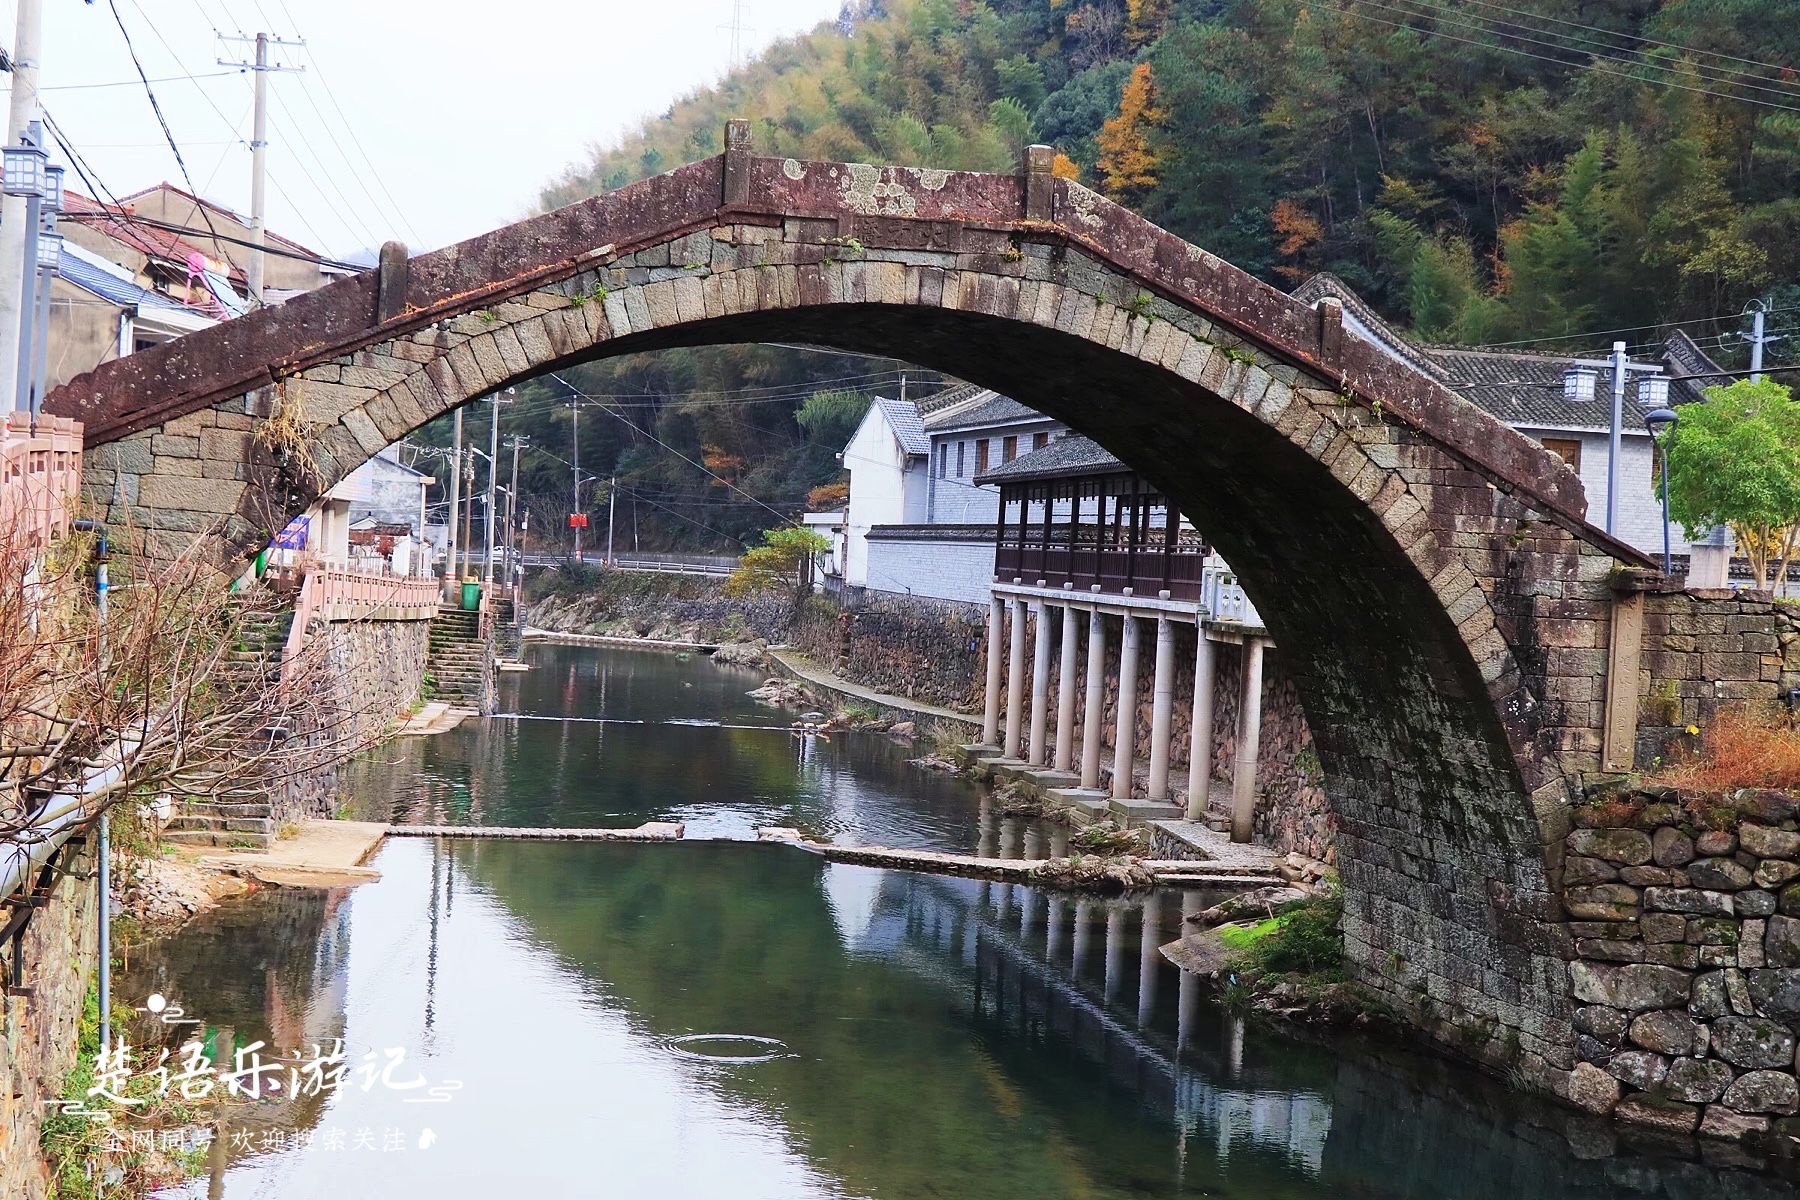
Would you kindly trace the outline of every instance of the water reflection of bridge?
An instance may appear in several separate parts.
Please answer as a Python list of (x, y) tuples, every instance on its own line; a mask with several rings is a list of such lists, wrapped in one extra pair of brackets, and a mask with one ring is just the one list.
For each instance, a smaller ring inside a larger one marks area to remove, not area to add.
[[(1331, 1102), (1317, 1093), (1293, 1091), (1291, 1079), (1259, 1086), (1258, 1072), (1244, 1063), (1244, 1021), (1202, 1003), (1197, 981), (1165, 961), (1158, 948), (1174, 934), (1163, 925), (1198, 904), (1198, 893), (1156, 893), (1140, 898), (1071, 900), (1015, 885), (849, 867), (827, 864), (823, 884), (848, 953), (877, 954), (916, 974), (939, 981), (949, 995), (971, 998), (972, 1017), (1036, 1041), (1063, 1040), (1103, 1070), (1109, 1080), (1170, 1117), (1178, 1159), (1184, 1163), (1196, 1138), (1222, 1167), (1235, 1147), (1276, 1153), (1312, 1177), (1320, 1171), (1332, 1117)], [(1041, 833), (1004, 818), (995, 833), (1002, 845), (1034, 839)]]

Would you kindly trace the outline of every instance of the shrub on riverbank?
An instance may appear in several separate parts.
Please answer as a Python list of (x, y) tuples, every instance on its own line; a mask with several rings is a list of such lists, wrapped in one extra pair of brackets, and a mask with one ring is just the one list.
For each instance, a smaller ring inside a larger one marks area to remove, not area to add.
[(1342, 935), (1338, 926), (1343, 912), (1340, 898), (1323, 896), (1300, 904), (1288, 911), (1252, 925), (1221, 926), (1219, 935), (1231, 952), (1231, 967), (1239, 973), (1258, 976), (1298, 977), (1318, 983), (1337, 983), (1345, 977)]

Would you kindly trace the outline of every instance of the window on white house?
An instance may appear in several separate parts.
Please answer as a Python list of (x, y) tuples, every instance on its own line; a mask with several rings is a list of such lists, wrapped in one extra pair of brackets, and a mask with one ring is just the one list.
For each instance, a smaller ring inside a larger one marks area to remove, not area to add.
[(965, 476), (965, 453), (968, 442), (959, 440), (957, 444), (956, 472), (956, 477), (961, 478)]

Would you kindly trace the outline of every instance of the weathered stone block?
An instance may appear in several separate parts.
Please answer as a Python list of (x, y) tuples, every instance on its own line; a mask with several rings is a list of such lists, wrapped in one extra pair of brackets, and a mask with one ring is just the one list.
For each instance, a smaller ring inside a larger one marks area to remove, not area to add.
[(1629, 1022), (1628, 1015), (1617, 1009), (1602, 1005), (1587, 1005), (1576, 1009), (1571, 1021), (1572, 1027), (1582, 1033), (1589, 1035), (1610, 1046), (1619, 1046), (1626, 1034)]
[(1655, 1097), (1635, 1095), (1620, 1102), (1613, 1111), (1618, 1119), (1671, 1134), (1682, 1135), (1692, 1134), (1698, 1126), (1701, 1114), (1698, 1108)]
[(1739, 842), (1745, 850), (1760, 857), (1792, 859), (1800, 856), (1800, 834), (1747, 822), (1738, 827)]
[(1675, 1009), (1664, 1009), (1644, 1013), (1631, 1022), (1629, 1033), (1630, 1041), (1644, 1049), (1665, 1055), (1684, 1056), (1696, 1053), (1700, 1042), (1702, 1026), (1683, 1011)]
[(1723, 1104), (1709, 1104), (1698, 1130), (1702, 1137), (1733, 1141), (1740, 1141), (1747, 1137), (1759, 1137), (1768, 1133), (1772, 1123), (1769, 1117), (1741, 1113)]
[(1576, 1063), (1569, 1076), (1567, 1090), (1568, 1100), (1577, 1107), (1590, 1113), (1603, 1114), (1610, 1113), (1619, 1102), (1621, 1091), (1620, 1082), (1603, 1069), (1586, 1062)]
[(1715, 856), (1730, 854), (1737, 847), (1737, 838), (1733, 832), (1721, 830), (1707, 830), (1698, 834), (1695, 839), (1695, 848), (1700, 855)]
[(1652, 859), (1657, 865), (1665, 867), (1681, 867), (1694, 858), (1695, 850), (1693, 839), (1678, 829), (1665, 826), (1655, 830), (1652, 836)]
[(1670, 913), (1646, 913), (1640, 918), (1639, 925), (1642, 935), (1647, 942), (1660, 943), (1684, 941), (1686, 929), (1686, 918), (1680, 914)]
[(1748, 890), (1738, 892), (1734, 897), (1734, 904), (1739, 916), (1746, 917), (1765, 917), (1775, 912), (1777, 905), (1775, 893), (1763, 890)]
[(1796, 1037), (1785, 1025), (1771, 1018), (1727, 1015), (1714, 1020), (1708, 1027), (1711, 1053), (1741, 1068), (1756, 1068), (1793, 1067)]
[[(1800, 968), (1768, 968), (1740, 972), (1747, 985), (1748, 1011), (1775, 1018), (1789, 1020), (1800, 1016)], [(1734, 996), (1733, 1009), (1745, 1011)]]
[(1689, 881), (1693, 886), (1718, 891), (1735, 891), (1749, 886), (1752, 881), (1752, 872), (1732, 858), (1715, 857), (1697, 859), (1686, 866)]
[(1768, 917), (1764, 932), (1763, 947), (1766, 961), (1769, 966), (1779, 968), (1800, 967), (1800, 919), (1781, 915)]
[(1735, 911), (1731, 895), (1725, 893), (1704, 891), (1692, 888), (1650, 888), (1644, 890), (1643, 901), (1647, 908), (1658, 911), (1719, 915), (1733, 915)]
[(1741, 1075), (1721, 1096), (1720, 1103), (1730, 1109), (1740, 1113), (1790, 1115), (1800, 1110), (1800, 1086), (1793, 1075), (1772, 1070), (1757, 1070)]
[(1619, 967), (1603, 967), (1575, 961), (1568, 964), (1575, 998), (1590, 1004), (1600, 1004), (1635, 1012), (1650, 1009), (1674, 1007), (1687, 1003), (1691, 993), (1693, 977), (1688, 971), (1658, 965), (1636, 964)]
[(1668, 1061), (1663, 1055), (1641, 1050), (1629, 1050), (1614, 1055), (1607, 1066), (1608, 1072), (1625, 1084), (1640, 1090), (1648, 1090), (1658, 1087), (1667, 1073)]
[(1735, 1073), (1728, 1064), (1716, 1059), (1701, 1059), (1688, 1057), (1672, 1060), (1664, 1081), (1665, 1093), (1670, 1099), (1692, 1103), (1708, 1103), (1718, 1099), (1735, 1079)]
[(1565, 886), (1610, 882), (1619, 878), (1619, 867), (1602, 859), (1570, 854), (1564, 861), (1563, 881)]
[(1754, 883), (1761, 888), (1777, 889), (1793, 880), (1796, 876), (1800, 876), (1800, 864), (1776, 859), (1765, 859), (1757, 867), (1753, 876)]
[(1638, 913), (1639, 892), (1624, 884), (1599, 884), (1582, 887), (1570, 887), (1565, 890), (1564, 904), (1569, 915), (1574, 918), (1602, 921), (1622, 921), (1634, 919)]

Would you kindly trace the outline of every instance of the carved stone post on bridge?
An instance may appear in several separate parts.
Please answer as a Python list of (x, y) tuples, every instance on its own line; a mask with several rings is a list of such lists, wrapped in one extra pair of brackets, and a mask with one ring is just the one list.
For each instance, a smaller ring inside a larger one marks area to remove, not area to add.
[(1210, 804), (1215, 708), (1216, 651), (1203, 626), (1196, 623), (1197, 642), (1189, 760), (1189, 786), (1186, 811), (1187, 820), (1202, 821)]
[(1030, 764), (1043, 767), (1049, 760), (1049, 748), (1046, 741), (1048, 715), (1047, 710), (1050, 657), (1050, 607), (1041, 600), (1032, 605), (1035, 612), (1035, 638), (1033, 650), (1033, 675), (1031, 689), (1030, 742)]
[(1123, 626), (1115, 733), (1114, 771), (1111, 794), (1114, 799), (1130, 799), (1132, 792), (1137, 720), (1137, 676), (1139, 649), (1138, 619), (1128, 614), (1122, 617)]
[(1075, 703), (1074, 694), (1076, 679), (1079, 630), (1078, 611), (1072, 606), (1066, 604), (1063, 608), (1055, 749), (1053, 767), (1060, 772), (1068, 772), (1072, 765), (1073, 734)]
[(1234, 769), (1231, 838), (1234, 842), (1250, 842), (1253, 832), (1257, 764), (1260, 742), (1264, 645), (1262, 638), (1250, 637), (1244, 641), (1239, 731)]
[(1105, 616), (1096, 608), (1089, 617), (1087, 669), (1080, 779), (1080, 786), (1085, 789), (1094, 789), (1099, 787), (1104, 710), (1105, 664)]
[(1025, 661), (1026, 606), (1024, 601), (1015, 599), (1012, 603), (1012, 625), (1009, 642), (1007, 702), (1003, 754), (1007, 759), (1018, 759), (1023, 731), (1023, 702)]
[(984, 698), (983, 745), (999, 746), (1000, 700), (1003, 676), (1002, 671), (1002, 645), (1005, 634), (1005, 601), (995, 595), (990, 601), (987, 638), (986, 689)]
[(1153, 701), (1149, 774), (1147, 798), (1160, 802), (1169, 798), (1169, 768), (1171, 755), (1174, 673), (1174, 623), (1165, 615), (1157, 617), (1153, 685)]

